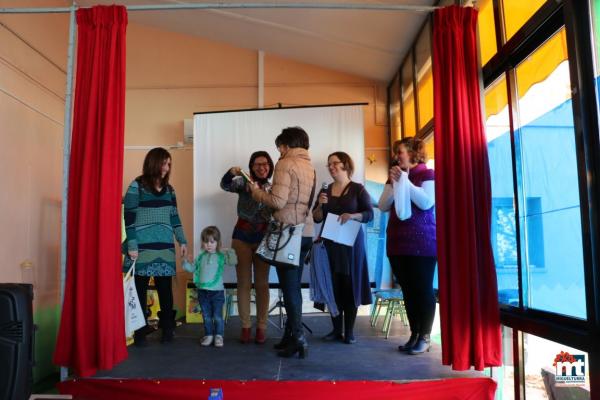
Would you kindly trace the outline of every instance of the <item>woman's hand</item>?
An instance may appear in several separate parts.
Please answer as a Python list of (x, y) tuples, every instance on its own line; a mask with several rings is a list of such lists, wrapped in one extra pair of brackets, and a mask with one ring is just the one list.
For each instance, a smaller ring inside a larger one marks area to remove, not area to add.
[(136, 250), (129, 250), (128, 253), (129, 258), (135, 261), (138, 257), (138, 251)]
[(400, 181), (399, 180), (401, 176), (402, 170), (400, 167), (401, 166), (394, 166), (390, 169), (389, 174), (390, 180), (396, 181)]
[(258, 190), (261, 190), (257, 182), (251, 182), (253, 183), (248, 182), (247, 185), (248, 188), (251, 193), (252, 193)]
[(182, 258), (185, 258), (187, 256), (188, 252), (187, 253), (187, 248), (186, 244), (181, 244), (180, 247), (180, 254)]
[(328, 202), (328, 197), (326, 193), (325, 192), (321, 192), (318, 198), (318, 201), (319, 205), (327, 204)]
[(349, 213), (342, 213), (338, 218), (338, 223), (339, 221), (341, 225), (345, 224), (347, 221), (353, 219), (354, 215)]
[(237, 167), (234, 167), (230, 168), (229, 173), (235, 176), (240, 176), (241, 174), (241, 168), (236, 166)]

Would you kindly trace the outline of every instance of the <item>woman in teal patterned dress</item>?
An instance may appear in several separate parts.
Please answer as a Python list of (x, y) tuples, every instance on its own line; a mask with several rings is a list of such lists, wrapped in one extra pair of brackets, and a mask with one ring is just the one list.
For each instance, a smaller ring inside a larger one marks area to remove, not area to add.
[[(124, 200), (124, 212), (126, 235), (126, 254), (123, 269), (128, 270), (134, 260), (137, 260), (135, 268), (135, 282), (137, 291), (146, 315), (146, 294), (150, 277), (154, 277), (154, 283), (158, 294), (161, 311), (159, 313), (159, 326), (162, 330), (161, 342), (172, 342), (175, 323), (175, 313), (173, 309), (172, 279), (176, 270), (176, 252), (174, 242), (174, 236), (179, 244), (181, 258), (187, 255), (186, 240), (178, 213), (175, 191), (169, 183), (171, 164), (171, 154), (163, 148), (153, 148), (145, 157), (142, 175), (138, 177), (129, 185)], [(137, 346), (145, 345), (145, 327), (135, 331), (134, 340)]]

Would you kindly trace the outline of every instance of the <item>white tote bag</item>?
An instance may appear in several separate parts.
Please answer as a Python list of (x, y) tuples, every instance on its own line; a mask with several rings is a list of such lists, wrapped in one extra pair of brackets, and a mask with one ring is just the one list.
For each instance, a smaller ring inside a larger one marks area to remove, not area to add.
[(126, 337), (131, 337), (134, 331), (143, 327), (146, 323), (144, 313), (139, 300), (135, 284), (135, 266), (136, 262), (134, 261), (128, 272), (126, 274), (123, 281), (124, 293), (125, 319), (125, 331)]

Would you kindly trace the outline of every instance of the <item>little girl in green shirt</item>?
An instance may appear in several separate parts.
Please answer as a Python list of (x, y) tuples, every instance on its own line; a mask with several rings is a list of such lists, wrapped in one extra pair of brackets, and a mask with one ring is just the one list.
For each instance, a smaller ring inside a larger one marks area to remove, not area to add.
[(201, 346), (209, 346), (214, 343), (215, 347), (223, 347), (224, 343), (223, 335), (224, 331), (223, 306), (225, 301), (223, 279), (223, 271), (225, 266), (236, 266), (237, 260), (235, 252), (231, 249), (221, 249), (221, 235), (219, 229), (215, 226), (210, 226), (203, 229), (201, 233), (201, 242), (202, 250), (192, 264), (185, 261), (183, 266), (186, 271), (193, 273), (193, 280), (198, 290), (198, 300), (201, 306), (204, 323), (205, 334), (201, 342)]

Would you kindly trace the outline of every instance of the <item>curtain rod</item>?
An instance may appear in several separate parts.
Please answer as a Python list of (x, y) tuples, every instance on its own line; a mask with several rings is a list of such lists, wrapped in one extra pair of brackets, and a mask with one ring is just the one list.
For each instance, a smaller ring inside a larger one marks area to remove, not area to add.
[[(357, 10), (390, 11), (425, 12), (431, 12), (441, 7), (431, 6), (404, 5), (370, 4), (348, 3), (181, 3), (177, 4), (132, 5), (125, 6), (128, 11), (159, 11), (172, 10), (213, 9), (315, 9), (338, 10)], [(72, 7), (63, 7), (47, 8), (0, 8), (0, 14), (17, 14), (40, 13), (69, 13)]]

